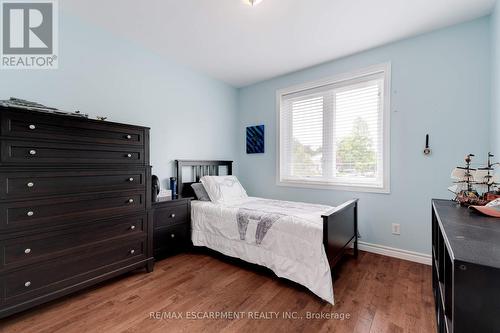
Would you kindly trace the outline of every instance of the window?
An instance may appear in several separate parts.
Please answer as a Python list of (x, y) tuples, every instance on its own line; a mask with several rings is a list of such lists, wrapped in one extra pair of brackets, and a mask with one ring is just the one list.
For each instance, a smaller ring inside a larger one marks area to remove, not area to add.
[(323, 81), (286, 89), (277, 92), (279, 130), (278, 135), (278, 185), (314, 187), (331, 187), (356, 191), (389, 192), (389, 107), (390, 85), (390, 63), (365, 69), (354, 74), (340, 76)]

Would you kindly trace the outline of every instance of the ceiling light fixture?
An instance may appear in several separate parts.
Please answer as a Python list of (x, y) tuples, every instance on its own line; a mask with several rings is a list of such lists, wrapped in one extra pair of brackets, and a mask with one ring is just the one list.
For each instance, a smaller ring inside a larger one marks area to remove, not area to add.
[(264, 0), (244, 0), (245, 3), (251, 6), (255, 6), (259, 4), (259, 3), (263, 1)]

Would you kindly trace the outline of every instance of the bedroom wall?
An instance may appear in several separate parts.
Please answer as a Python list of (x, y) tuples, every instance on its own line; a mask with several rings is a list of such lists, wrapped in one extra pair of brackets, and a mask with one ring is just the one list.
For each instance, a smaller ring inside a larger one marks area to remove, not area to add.
[[(362, 241), (426, 254), (430, 254), (430, 198), (451, 198), (446, 188), (450, 185), (450, 173), (453, 167), (462, 163), (465, 154), (471, 152), (476, 154), (481, 160), (485, 158), (489, 145), (490, 99), (490, 23), (488, 17), (391, 44), (243, 88), (239, 92), (238, 164), (241, 181), (250, 195), (335, 205), (353, 197), (360, 197), (360, 230)], [(392, 61), (391, 132), (391, 194), (360, 193), (343, 191), (282, 187), (276, 185), (276, 121), (275, 90), (306, 82), (312, 81), (387, 61)], [(245, 126), (266, 124), (265, 154), (246, 155), (245, 150)], [(426, 133), (430, 133), (430, 141), (433, 152), (430, 157), (423, 156), (424, 140)], [(401, 223), (401, 236), (391, 234), (391, 223)]]
[(151, 128), (151, 161), (153, 172), (161, 178), (164, 185), (173, 172), (173, 160), (181, 158), (235, 159), (236, 147), (234, 143), (237, 100), (237, 90), (223, 83), (151, 53), (141, 47), (81, 21), (76, 17), (67, 14), (60, 17), (60, 61), (58, 70), (5, 70), (0, 72), (0, 100), (12, 96), (40, 102), (44, 104), (68, 110), (77, 109), (94, 117), (98, 115), (107, 116), (108, 120), (147, 126)]
[(500, 3), (498, 0), (496, 6), (491, 16), (491, 52), (492, 80), (491, 101), (492, 105), (491, 122), (491, 149), (498, 161), (500, 158), (500, 83)]

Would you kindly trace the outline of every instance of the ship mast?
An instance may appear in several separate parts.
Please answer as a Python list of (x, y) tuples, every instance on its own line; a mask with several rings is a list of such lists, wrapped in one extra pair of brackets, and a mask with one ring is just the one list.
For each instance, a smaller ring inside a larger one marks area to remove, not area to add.
[(494, 184), (490, 182), (492, 177), (493, 177), (491, 174), (491, 170), (493, 170), (493, 165), (491, 162), (491, 158), (495, 156), (489, 152), (488, 151), (487, 169), (487, 175), (485, 176), (487, 183), (487, 192), (490, 192), (491, 188), (491, 186)]
[(482, 168), (478, 168), (478, 170), (486, 171), (486, 175), (479, 174), (479, 177), (481, 177), (481, 181), (476, 183), (479, 184), (488, 186), (487, 187), (487, 192), (485, 193), (488, 193), (493, 189), (491, 188), (497, 185), (494, 180), (494, 174), (493, 176), (494, 166), (499, 165), (499, 163), (492, 163), (492, 158), (495, 156), (490, 152), (488, 152), (487, 165), (486, 167)]
[(490, 192), (492, 186), (494, 186), (499, 185), (490, 179), (494, 178), (493, 177), (492, 173), (490, 172), (494, 170), (494, 166), (499, 165), (500, 165), (500, 163), (499, 162), (493, 163), (491, 163), (491, 158), (495, 156), (489, 152), (488, 153), (488, 173), (487, 177), (488, 185), (488, 192)]
[(466, 165), (466, 170), (465, 174), (467, 187), (467, 192), (471, 192), (473, 191), (471, 178), (472, 176), (472, 172), (471, 174), (472, 169), (470, 168), (472, 159), (475, 155), (473, 154), (468, 154), (465, 159)]

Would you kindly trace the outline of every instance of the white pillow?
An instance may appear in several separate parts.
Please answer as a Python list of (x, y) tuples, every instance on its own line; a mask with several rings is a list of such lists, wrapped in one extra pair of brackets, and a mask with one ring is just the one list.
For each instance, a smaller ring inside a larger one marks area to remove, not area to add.
[(248, 196), (245, 190), (235, 176), (205, 176), (201, 178), (201, 182), (203, 185), (209, 196), (211, 201), (215, 203), (226, 203), (247, 198)]

